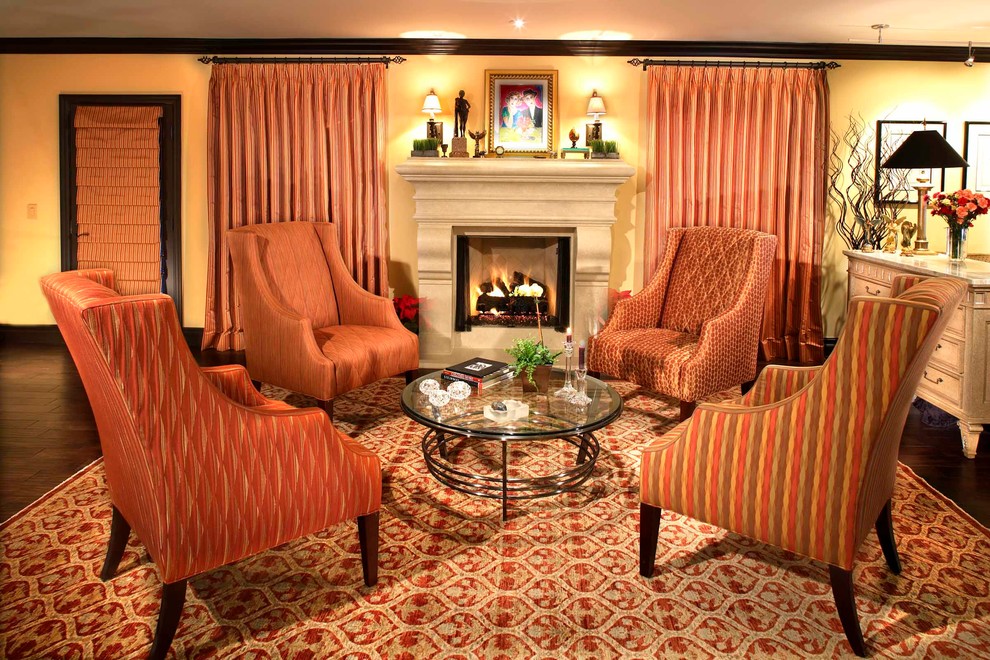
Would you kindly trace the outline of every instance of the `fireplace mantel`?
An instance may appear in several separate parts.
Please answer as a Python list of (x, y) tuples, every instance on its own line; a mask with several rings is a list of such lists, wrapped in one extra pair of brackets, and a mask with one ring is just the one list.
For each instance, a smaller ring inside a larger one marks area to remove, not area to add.
[[(476, 356), (505, 358), (504, 350), (515, 338), (536, 334), (531, 328), (475, 328), (468, 332), (454, 332), (454, 237), (467, 232), (509, 236), (556, 233), (573, 237), (572, 291), (572, 325), (577, 339), (585, 339), (606, 314), (611, 253), (611, 227), (615, 222), (616, 189), (634, 174), (634, 168), (620, 160), (566, 160), (521, 158), (485, 159), (415, 158), (398, 165), (396, 171), (414, 186), (415, 216), (417, 224), (419, 294), (421, 298), (420, 327), (421, 365), (428, 367), (441, 367)], [(553, 331), (545, 332), (546, 344), (558, 348), (564, 338)]]

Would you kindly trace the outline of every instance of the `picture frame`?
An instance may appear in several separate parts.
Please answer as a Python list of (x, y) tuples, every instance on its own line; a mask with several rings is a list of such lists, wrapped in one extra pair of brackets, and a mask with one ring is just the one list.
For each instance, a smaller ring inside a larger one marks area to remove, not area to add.
[[(882, 163), (896, 150), (911, 133), (920, 130), (938, 130), (944, 138), (946, 134), (946, 123), (942, 121), (908, 120), (878, 120), (876, 132), (875, 167), (875, 181), (886, 184), (875, 188), (876, 202), (883, 203), (913, 204), (918, 202), (918, 193), (910, 183), (917, 181), (919, 176), (929, 179), (932, 189), (937, 191), (942, 189), (944, 178), (944, 169), (924, 170), (910, 170), (905, 177), (898, 177), (891, 171), (881, 167)], [(887, 195), (881, 195), (882, 190)]]
[(962, 182), (962, 187), (984, 195), (990, 195), (990, 121), (965, 121), (964, 128), (963, 159), (970, 165), (963, 169)]
[(499, 147), (503, 148), (505, 155), (529, 155), (544, 154), (557, 150), (557, 128), (555, 118), (557, 103), (557, 70), (486, 70), (487, 108), (487, 152), (493, 152)]

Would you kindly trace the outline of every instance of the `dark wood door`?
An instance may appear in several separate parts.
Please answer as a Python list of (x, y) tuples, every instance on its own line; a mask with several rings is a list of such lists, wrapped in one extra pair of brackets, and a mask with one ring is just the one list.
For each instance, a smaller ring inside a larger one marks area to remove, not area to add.
[(62, 270), (100, 267), (114, 270), (117, 289), (124, 295), (160, 292), (173, 296), (181, 319), (181, 269), (179, 205), (180, 201), (179, 96), (61, 95), (60, 104), (62, 199)]

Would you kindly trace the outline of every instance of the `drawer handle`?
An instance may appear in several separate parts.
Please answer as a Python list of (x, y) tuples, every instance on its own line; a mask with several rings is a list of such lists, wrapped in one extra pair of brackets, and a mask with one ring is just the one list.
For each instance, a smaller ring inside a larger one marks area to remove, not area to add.
[(870, 295), (875, 296), (880, 296), (882, 291), (879, 287), (875, 292), (870, 290), (869, 286), (865, 285), (866, 292)]
[(934, 379), (929, 378), (928, 375), (927, 371), (928, 370), (924, 371), (923, 377), (928, 381), (932, 383), (937, 385), (942, 383), (943, 382), (943, 378), (939, 377), (938, 378), (933, 380)]
[(943, 348), (941, 343), (937, 343), (935, 350), (937, 351)]

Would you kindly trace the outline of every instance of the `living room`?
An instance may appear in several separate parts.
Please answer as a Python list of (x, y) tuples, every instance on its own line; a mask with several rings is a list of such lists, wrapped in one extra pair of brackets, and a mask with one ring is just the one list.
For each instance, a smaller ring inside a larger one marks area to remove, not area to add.
[[(722, 401), (723, 389), (686, 400), (589, 363), (585, 388), (622, 401), (600, 412), (594, 429), (574, 429), (582, 482), (549, 497), (503, 503), (458, 492), (429, 469), (465, 451), (438, 437), (451, 430), (403, 408), (406, 373), (417, 389), (438, 369), (474, 357), (511, 362), (505, 351), (516, 338), (540, 335), (554, 354), (570, 346), (554, 365), (570, 374), (620, 302), (647, 289), (662, 253), (654, 210), (659, 116), (651, 104), (660, 69), (762, 67), (784, 63), (836, 62), (824, 71), (826, 124), (840, 139), (853, 119), (864, 127), (862, 152), (877, 161), (875, 134), (901, 121), (936, 129), (968, 165), (939, 168), (931, 191), (951, 193), (987, 180), (990, 85), (987, 9), (965, 2), (938, 17), (872, 16), (874, 10), (775, 6), (746, 19), (725, 2), (722, 26), (707, 26), (707, 12), (683, 8), (677, 18), (636, 3), (604, 8), (538, 2), (518, 11), (489, 3), (412, 3), (402, 8), (319, 8), (300, 2), (293, 17), (253, 8), (166, 9), (103, 20), (96, 10), (72, 17), (45, 2), (0, 11), (0, 327), (3, 333), (2, 498), (14, 504), (4, 508), (2, 594), (16, 594), (18, 626), (0, 634), (9, 657), (145, 655), (154, 637), (164, 583), (154, 556), (134, 533), (114, 578), (98, 579), (113, 524), (100, 451), (99, 414), (65, 347), (39, 280), (66, 268), (65, 129), (59, 96), (148, 95), (178, 97), (175, 213), (178, 320), (195, 357), (203, 366), (245, 363), (244, 351), (201, 350), (204, 326), (224, 321), (211, 259), (229, 260), (210, 198), (219, 156), (211, 134), (211, 79), (224, 64), (199, 62), (200, 56), (300, 58), (396, 57), (382, 71), (378, 152), (382, 173), (380, 296), (419, 300), (418, 361), (336, 397), (273, 384), (246, 363), (263, 394), (294, 406), (322, 406), (327, 422), (381, 458), (386, 487), (381, 490), (379, 587), (361, 583), (366, 535), (343, 523), (191, 577), (171, 651), (179, 657), (216, 654), (508, 657), (844, 655), (857, 650), (826, 567), (837, 564), (742, 528), (728, 530), (664, 508), (654, 578), (639, 576), (643, 452), (697, 412), (683, 403)], [(990, 501), (980, 483), (990, 472), (982, 418), (965, 401), (984, 395), (986, 363), (968, 361), (980, 328), (944, 331), (959, 351), (959, 409), (910, 409), (891, 507), (904, 575), (895, 575), (884, 537), (870, 533), (857, 555), (854, 605), (870, 654), (986, 654)], [(570, 321), (497, 333), (489, 328), (455, 331), (454, 301), (433, 294), (439, 281), (456, 277), (456, 237), (471, 228), (505, 231), (514, 206), (519, 217), (583, 218), (598, 234), (554, 220), (549, 233), (573, 236), (575, 255), (590, 260), (573, 271)], [(466, 151), (496, 151), (493, 75), (553, 73), (554, 91), (542, 108), (554, 126), (545, 149), (482, 159), (410, 158), (413, 141), (428, 137), (428, 120), (442, 122), (441, 143), (454, 146), (458, 92), (468, 101)], [(898, 272), (876, 271), (885, 242), (863, 256), (849, 255), (834, 197), (818, 222), (817, 300), (797, 301), (817, 310), (821, 340), (801, 338), (826, 359), (850, 322), (850, 297), (881, 285), (892, 298)], [(422, 172), (435, 169), (451, 215), (472, 205), (463, 179), (515, 171), (498, 194), (480, 198), (507, 222), (477, 213), (476, 224), (428, 208)], [(988, 218), (976, 218), (965, 239), (977, 294), (990, 282), (977, 257), (990, 254)], [(899, 246), (906, 226), (919, 238), (918, 192), (908, 182), (892, 234)], [(618, 146), (619, 161), (586, 160), (569, 138), (584, 148), (593, 129)], [(929, 210), (926, 216), (928, 248), (942, 260), (948, 247), (944, 221)], [(604, 219), (578, 209), (606, 167), (617, 173), (601, 189)], [(506, 195), (542, 173), (564, 187), (550, 192)], [(853, 163), (847, 145), (836, 150), (842, 195)], [(325, 157), (347, 163), (353, 147), (329, 142)], [(921, 392), (939, 377), (953, 384), (953, 373), (917, 372)], [(482, 451), (468, 462), (479, 471), (501, 460)], [(811, 364), (805, 353), (774, 358), (776, 364)], [(446, 238), (430, 244), (424, 232), (446, 222)], [(432, 314), (451, 325), (431, 339)], [(424, 114), (424, 99), (435, 92), (440, 110)], [(595, 95), (604, 102), (604, 114), (588, 113)], [(830, 394), (840, 410), (856, 397)], [(47, 530), (62, 509), (71, 520)], [(987, 303), (973, 298), (968, 307), (981, 313)], [(632, 58), (663, 60), (644, 68)], [(436, 456), (419, 451), (436, 440)]]

